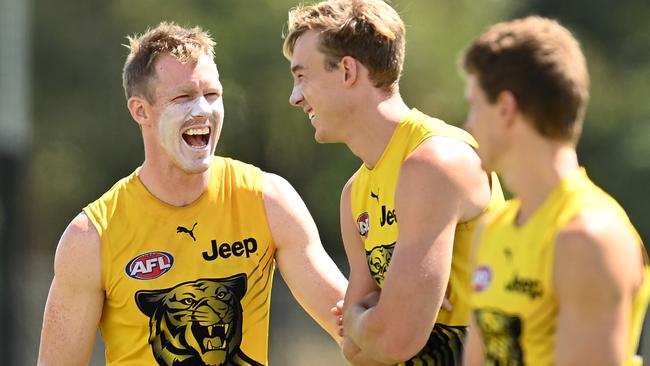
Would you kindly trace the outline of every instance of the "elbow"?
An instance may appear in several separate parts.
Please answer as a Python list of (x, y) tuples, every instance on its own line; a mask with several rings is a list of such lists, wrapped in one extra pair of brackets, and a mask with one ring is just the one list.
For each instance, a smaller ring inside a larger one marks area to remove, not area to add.
[(396, 364), (405, 362), (417, 355), (425, 346), (429, 336), (429, 334), (422, 335), (414, 334), (414, 332), (410, 332), (406, 334), (399, 334), (399, 332), (384, 332), (377, 340), (377, 353), (380, 357), (379, 361), (391, 364)]

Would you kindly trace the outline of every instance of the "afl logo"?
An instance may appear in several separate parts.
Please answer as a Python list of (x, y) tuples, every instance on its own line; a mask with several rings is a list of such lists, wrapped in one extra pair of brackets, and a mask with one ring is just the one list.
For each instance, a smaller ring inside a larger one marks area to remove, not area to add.
[(370, 226), (369, 213), (366, 211), (361, 214), (357, 219), (357, 221), (359, 232), (360, 235), (367, 238), (368, 236)]
[(473, 292), (481, 292), (487, 289), (491, 283), (492, 279), (492, 272), (490, 268), (486, 266), (479, 266), (475, 271), (473, 277)]
[(149, 280), (157, 278), (161, 276), (170, 270), (173, 264), (174, 260), (173, 256), (171, 254), (164, 252), (149, 252), (140, 255), (131, 260), (126, 266), (125, 270), (127, 275), (134, 279), (143, 280)]

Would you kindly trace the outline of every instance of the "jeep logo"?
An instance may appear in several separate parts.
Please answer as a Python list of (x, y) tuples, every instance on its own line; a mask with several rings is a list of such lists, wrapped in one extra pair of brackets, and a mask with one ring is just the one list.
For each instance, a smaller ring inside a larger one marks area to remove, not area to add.
[(380, 219), (380, 226), (382, 227), (386, 224), (391, 225), (397, 222), (397, 219), (394, 208), (393, 210), (387, 209), (385, 205), (382, 205), (382, 215)]
[(237, 241), (231, 244), (227, 243), (217, 244), (217, 240), (211, 240), (211, 253), (204, 251), (202, 254), (204, 259), (208, 261), (216, 260), (219, 257), (224, 258), (228, 258), (232, 255), (238, 257), (240, 257), (245, 254), (247, 258), (253, 253), (257, 252), (257, 241), (253, 238), (249, 238), (242, 241)]

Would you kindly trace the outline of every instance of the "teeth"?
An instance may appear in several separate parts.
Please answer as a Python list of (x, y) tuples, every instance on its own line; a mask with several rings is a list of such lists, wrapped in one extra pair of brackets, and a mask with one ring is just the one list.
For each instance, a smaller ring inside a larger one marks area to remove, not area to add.
[(218, 337), (214, 337), (216, 338), (206, 340), (205, 343), (205, 349), (209, 351), (210, 350), (214, 350), (221, 349), (225, 348), (222, 339)]
[(207, 332), (209, 337), (215, 337), (215, 331), (216, 333), (218, 327), (222, 329), (223, 331), (222, 335), (227, 335), (228, 333), (229, 325), (227, 324), (216, 324), (207, 327)]
[(204, 127), (200, 128), (191, 128), (186, 131), (185, 130), (185, 134), (190, 135), (201, 135), (208, 134), (209, 132), (209, 127)]
[(313, 112), (309, 112), (308, 115), (309, 119), (312, 120), (315, 116), (315, 114)]

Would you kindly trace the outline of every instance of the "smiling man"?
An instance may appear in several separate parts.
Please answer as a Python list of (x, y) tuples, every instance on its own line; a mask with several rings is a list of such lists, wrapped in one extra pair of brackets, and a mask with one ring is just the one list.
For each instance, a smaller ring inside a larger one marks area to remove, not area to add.
[(106, 344), (106, 365), (267, 365), (270, 296), (273, 273), (276, 262), (291, 291), (306, 311), (338, 341), (337, 319), (329, 311), (344, 295), (346, 281), (322, 247), (315, 224), (301, 199), (288, 182), (276, 175), (265, 173), (251, 165), (214, 155), (223, 123), (223, 89), (213, 57), (213, 40), (199, 28), (186, 29), (173, 24), (163, 23), (144, 34), (130, 38), (130, 52), (124, 67), (123, 78), (129, 112), (141, 128), (145, 153), (143, 164), (76, 216), (62, 235), (55, 258), (55, 271), (45, 311), (38, 365), (87, 365), (98, 325)]
[[(484, 212), (503, 198), (498, 183), (482, 170), (474, 139), (466, 132), (408, 107), (401, 97), (398, 85), (404, 59), (405, 45), (404, 24), (395, 10), (381, 0), (332, 0), (294, 9), (289, 15), (288, 30), (284, 45), (284, 53), (290, 61), (294, 82), (290, 102), (306, 113), (315, 129), (315, 139), (322, 143), (343, 143), (364, 162), (343, 188), (340, 210), (342, 236), (350, 265), (349, 286), (346, 293), (343, 317), (344, 354), (352, 364), (403, 363), (411, 365), (456, 365), (460, 362), (464, 333), (469, 321), (469, 255), (470, 239), (478, 219)], [(454, 310), (440, 308), (447, 291)]]

